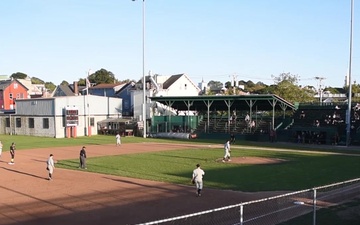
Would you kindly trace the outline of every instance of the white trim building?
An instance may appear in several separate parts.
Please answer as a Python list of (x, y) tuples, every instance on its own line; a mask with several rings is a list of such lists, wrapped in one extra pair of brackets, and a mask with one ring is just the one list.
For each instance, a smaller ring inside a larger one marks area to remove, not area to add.
[[(83, 95), (81, 96), (73, 96), (50, 98), (22, 99), (16, 100), (16, 114), (12, 114), (2, 115), (0, 118), (0, 134), (14, 134), (21, 135), (42, 136), (58, 138), (92, 135), (98, 134), (98, 122), (110, 118), (117, 118), (121, 117), (122, 105), (122, 98), (116, 98), (91, 95)], [(73, 108), (78, 110), (77, 121), (78, 121), (75, 130), (72, 125), (71, 135), (69, 137), (69, 127), (66, 126), (66, 122), (65, 109), (68, 107)]]

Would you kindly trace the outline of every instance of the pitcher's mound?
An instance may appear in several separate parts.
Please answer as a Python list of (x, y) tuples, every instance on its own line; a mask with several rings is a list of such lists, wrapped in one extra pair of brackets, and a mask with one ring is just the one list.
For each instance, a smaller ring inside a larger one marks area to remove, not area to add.
[[(273, 164), (285, 162), (285, 160), (275, 158), (271, 158), (253, 157), (233, 157), (232, 156), (231, 161), (226, 161), (223, 163), (227, 163), (244, 164)], [(222, 162), (222, 158), (215, 160), (218, 162)]]

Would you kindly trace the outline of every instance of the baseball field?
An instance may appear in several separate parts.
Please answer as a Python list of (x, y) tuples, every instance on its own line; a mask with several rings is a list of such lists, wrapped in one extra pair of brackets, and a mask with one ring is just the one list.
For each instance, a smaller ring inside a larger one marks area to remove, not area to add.
[[(50, 223), (54, 225), (61, 224), (134, 224), (187, 214), (276, 195), (282, 193), (358, 178), (360, 173), (360, 153), (356, 148), (307, 146), (276, 144), (254, 145), (254, 143), (239, 143), (232, 146), (232, 161), (224, 163), (220, 161), (224, 153), (222, 144), (214, 140), (194, 141), (181, 141), (137, 138), (133, 137), (122, 138), (122, 145), (118, 147), (115, 143), (115, 136), (99, 136), (64, 139), (14, 136), (0, 136), (3, 146), (3, 151), (0, 160), (1, 169), (0, 180), (0, 224), (41, 224)], [(192, 171), (198, 162), (205, 171), (203, 196), (199, 199), (195, 195), (195, 189), (190, 182)], [(54, 154), (56, 168), (51, 181), (47, 181), (46, 161), (50, 153)], [(79, 152), (82, 146), (86, 146), (87, 156), (87, 170), (79, 169)], [(14, 165), (9, 165), (10, 155), (7, 150), (13, 141), (17, 147)], [(359, 221), (360, 216), (352, 220)]]

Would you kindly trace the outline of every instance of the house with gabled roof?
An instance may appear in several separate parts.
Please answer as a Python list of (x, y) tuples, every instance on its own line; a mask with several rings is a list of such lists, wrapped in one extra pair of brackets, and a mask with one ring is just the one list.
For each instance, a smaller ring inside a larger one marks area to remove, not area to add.
[(69, 96), (75, 96), (75, 92), (71, 89), (69, 85), (58, 85), (53, 92), (52, 97), (56, 97)]
[(25, 79), (17, 79), (20, 83), (24, 85), (28, 90), (28, 94), (29, 98), (50, 97), (48, 96), (50, 96), (49, 90), (45, 87), (45, 84), (33, 84), (30, 77), (26, 77)]
[[(155, 96), (198, 96), (201, 91), (199, 87), (185, 74), (176, 74), (178, 75), (173, 75), (168, 78), (160, 87), (162, 86), (162, 88), (157, 92)], [(158, 77), (155, 77), (155, 83), (157, 78)]]
[(126, 83), (107, 84), (102, 83), (104, 84), (100, 84), (90, 87), (89, 88), (89, 94), (94, 95), (101, 96), (114, 97), (116, 96), (116, 92), (120, 90), (122, 87), (126, 85)]
[[(160, 97), (171, 96), (198, 96), (201, 92), (200, 88), (185, 74), (178, 74), (170, 76), (152, 75), (146, 76), (145, 80), (146, 82), (146, 111), (147, 119), (151, 118), (153, 113), (151, 109), (153, 103), (151, 103), (150, 98), (156, 96)], [(132, 104), (134, 107), (134, 116), (141, 120), (142, 114), (143, 91), (142, 86), (142, 79), (136, 84), (132, 94)]]
[(86, 90), (87, 90), (86, 86), (78, 85), (78, 82), (76, 81), (71, 84), (67, 85), (58, 85), (53, 92), (51, 97), (71, 96), (75, 96), (82, 95), (86, 94)]
[(27, 99), (29, 98), (28, 93), (28, 88), (26, 87), (20, 82), (16, 79), (12, 79), (10, 80), (6, 80), (0, 81), (0, 110), (4, 111), (5, 110), (13, 110), (15, 109), (15, 105), (16, 99)]
[(122, 115), (125, 116), (133, 116), (133, 107), (134, 109), (132, 98), (132, 91), (134, 90), (135, 86), (135, 82), (128, 82), (119, 89), (115, 94), (118, 97), (122, 99)]

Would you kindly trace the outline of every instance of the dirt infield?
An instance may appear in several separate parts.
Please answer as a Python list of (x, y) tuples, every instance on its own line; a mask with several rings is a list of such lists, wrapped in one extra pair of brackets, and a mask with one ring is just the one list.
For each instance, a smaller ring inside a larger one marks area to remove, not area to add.
[[(54, 154), (55, 160), (77, 158), (81, 146), (65, 147), (46, 149), (37, 149), (16, 151), (15, 165), (8, 165), (10, 158), (9, 152), (5, 152), (0, 160), (0, 224), (11, 224), (34, 225), (44, 224), (59, 225), (84, 224), (91, 225), (104, 224), (109, 225), (134, 224), (192, 213), (261, 198), (275, 195), (277, 193), (244, 193), (240, 192), (205, 189), (203, 197), (199, 198), (195, 197), (195, 189), (191, 186), (176, 185), (152, 181), (97, 174), (84, 171), (73, 171), (57, 168), (54, 173), (54, 179), (50, 181), (46, 180), (47, 174), (45, 161), (50, 153)], [(120, 148), (113, 145), (97, 145), (87, 146), (87, 154), (92, 157), (107, 155), (117, 155), (143, 152), (180, 149), (199, 146), (174, 144), (141, 143), (137, 144), (123, 144)], [(244, 163), (245, 158), (240, 163)]]

